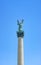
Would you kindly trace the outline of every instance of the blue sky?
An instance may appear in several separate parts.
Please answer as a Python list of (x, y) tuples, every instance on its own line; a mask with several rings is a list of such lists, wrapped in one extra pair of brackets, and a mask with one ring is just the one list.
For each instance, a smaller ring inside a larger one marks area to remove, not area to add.
[(18, 46), (18, 40), (16, 32), (18, 28), (17, 23), (17, 19), (19, 19), (19, 20), (23, 18), (24, 19), (24, 23), (23, 28), (25, 33), (24, 36), (24, 64), (27, 65), (41, 65), (41, 0), (0, 0), (0, 65), (17, 65), (17, 60)]

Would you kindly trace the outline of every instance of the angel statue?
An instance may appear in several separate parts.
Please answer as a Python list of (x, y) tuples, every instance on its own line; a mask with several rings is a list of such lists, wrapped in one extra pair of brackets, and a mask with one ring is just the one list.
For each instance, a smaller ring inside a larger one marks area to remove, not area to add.
[(18, 27), (19, 25), (18, 29), (20, 33), (22, 30), (23, 21), (25, 20), (22, 19), (20, 23), (18, 19), (17, 22)]

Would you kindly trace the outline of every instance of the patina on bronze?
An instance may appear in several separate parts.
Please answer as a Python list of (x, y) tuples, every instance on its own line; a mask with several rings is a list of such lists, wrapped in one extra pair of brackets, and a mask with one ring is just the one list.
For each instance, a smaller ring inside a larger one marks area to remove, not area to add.
[(23, 37), (24, 36), (24, 32), (22, 27), (23, 25), (23, 20), (24, 22), (23, 18), (20, 23), (18, 19), (17, 22), (18, 27), (17, 36), (19, 37)]

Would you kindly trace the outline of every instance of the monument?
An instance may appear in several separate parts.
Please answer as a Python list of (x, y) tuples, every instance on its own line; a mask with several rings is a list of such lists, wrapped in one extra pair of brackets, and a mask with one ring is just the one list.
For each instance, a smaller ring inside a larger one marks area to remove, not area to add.
[(20, 23), (18, 19), (17, 21), (18, 29), (17, 33), (18, 41), (18, 64), (16, 65), (24, 65), (24, 47), (23, 42), (24, 32), (22, 28), (23, 22), (23, 21), (22, 19)]

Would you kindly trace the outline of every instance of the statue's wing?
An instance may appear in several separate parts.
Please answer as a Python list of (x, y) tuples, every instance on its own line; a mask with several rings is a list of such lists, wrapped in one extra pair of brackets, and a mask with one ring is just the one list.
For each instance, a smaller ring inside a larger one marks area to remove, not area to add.
[(24, 20), (25, 19), (22, 19), (22, 25)]
[(17, 25), (19, 25), (19, 20), (17, 20)]

